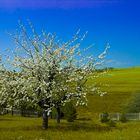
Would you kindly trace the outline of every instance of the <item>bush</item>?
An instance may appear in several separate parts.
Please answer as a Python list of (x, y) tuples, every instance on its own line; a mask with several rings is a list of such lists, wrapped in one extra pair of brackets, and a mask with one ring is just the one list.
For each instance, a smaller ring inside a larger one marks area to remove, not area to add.
[[(50, 118), (52, 119), (56, 119), (57, 113), (56, 108), (53, 108), (51, 113), (50, 114)], [(60, 109), (60, 118), (64, 118), (63, 108), (61, 106)]]
[(101, 120), (99, 120), (103, 123), (105, 123), (109, 121), (109, 115), (106, 111), (105, 113), (102, 113), (101, 116)]
[(120, 121), (124, 123), (127, 122), (126, 114), (124, 113), (122, 113), (120, 117)]
[(128, 103), (125, 108), (126, 112), (131, 113), (139, 113), (140, 111), (140, 91), (136, 91), (138, 92), (134, 94)]
[(64, 116), (68, 122), (72, 122), (76, 119), (77, 115), (77, 112), (75, 107), (72, 102), (68, 102), (68, 104), (67, 102), (63, 109), (64, 115)]
[(116, 122), (112, 120), (110, 120), (106, 123), (111, 127), (116, 127)]

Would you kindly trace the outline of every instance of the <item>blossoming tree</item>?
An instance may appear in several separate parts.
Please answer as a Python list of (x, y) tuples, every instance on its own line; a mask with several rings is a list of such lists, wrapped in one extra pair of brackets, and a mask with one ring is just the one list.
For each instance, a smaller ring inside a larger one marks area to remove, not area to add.
[(72, 40), (65, 42), (60, 42), (55, 35), (48, 33), (44, 32), (40, 35), (38, 35), (30, 23), (30, 25), (32, 32), (30, 36), (24, 26), (20, 24), (20, 32), (14, 36), (15, 41), (18, 47), (14, 53), (14, 59), (12, 65), (14, 69), (16, 74), (12, 74), (7, 77), (7, 73), (11, 71), (5, 68), (3, 75), (1, 70), (1, 74), (4, 76), (1, 80), (2, 84), (1, 86), (0, 97), (1, 104), (4, 104), (4, 100), (9, 108), (10, 107), (21, 105), (21, 103), (29, 103), (32, 105), (38, 105), (42, 108), (43, 112), (43, 127), (45, 130), (48, 126), (48, 116), (52, 109), (52, 108), (56, 108), (57, 112), (57, 122), (60, 123), (60, 107), (65, 105), (65, 103), (72, 100), (77, 105), (87, 105), (87, 100), (86, 96), (88, 87), (87, 89), (86, 83), (89, 78), (97, 76), (96, 66), (100, 65), (104, 62), (104, 58), (107, 50), (109, 46), (106, 47), (104, 52), (99, 55), (97, 60), (92, 56), (86, 56), (86, 50), (87, 48), (82, 51), (80, 47), (81, 43), (85, 37), (85, 34), (82, 36), (79, 35), (79, 31), (73, 36)]

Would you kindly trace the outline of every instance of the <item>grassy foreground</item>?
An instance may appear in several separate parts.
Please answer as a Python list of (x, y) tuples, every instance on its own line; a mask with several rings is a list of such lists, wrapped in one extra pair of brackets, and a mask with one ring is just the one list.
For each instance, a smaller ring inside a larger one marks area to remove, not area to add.
[(0, 140), (139, 140), (140, 138), (140, 122), (129, 122), (125, 124), (119, 123), (116, 124), (118, 125), (114, 128), (107, 126), (109, 125), (103, 124), (98, 123), (100, 122), (86, 121), (79, 121), (77, 120), (73, 123), (68, 123), (64, 120), (59, 124), (61, 125), (57, 125), (54, 120), (49, 120), (49, 129), (47, 130), (42, 130), (41, 125), (41, 118), (32, 118), (16, 117), (4, 116), (0, 116)]
[[(81, 120), (77, 120), (73, 123), (69, 123), (62, 119), (60, 126), (56, 124), (55, 120), (49, 120), (49, 130), (42, 130), (41, 126), (42, 122), (41, 118), (32, 118), (18, 117), (4, 116), (0, 116), (0, 140), (140, 140), (140, 121), (136, 121), (124, 123), (117, 123), (117, 127), (111, 127), (106, 124), (101, 124), (98, 119), (99, 119), (99, 113), (106, 111), (107, 112), (121, 112), (123, 108), (127, 103), (133, 94), (140, 90), (140, 68), (119, 69), (115, 69), (109, 72), (103, 76), (95, 80), (98, 86), (102, 82), (101, 88), (103, 91), (107, 91), (107, 95), (101, 97), (97, 95), (92, 95), (88, 96), (89, 104), (88, 102), (88, 107), (82, 108), (78, 108), (78, 118), (81, 118)], [(92, 85), (93, 81), (91, 80), (87, 83)]]

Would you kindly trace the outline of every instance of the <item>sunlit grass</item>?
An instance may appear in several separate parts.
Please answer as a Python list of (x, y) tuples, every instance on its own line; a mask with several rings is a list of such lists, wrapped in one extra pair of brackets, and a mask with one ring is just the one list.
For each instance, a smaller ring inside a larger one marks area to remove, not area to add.
[(4, 116), (0, 116), (0, 140), (122, 140), (120, 139), (127, 140), (139, 140), (140, 136), (140, 122), (129, 122), (125, 124), (120, 123), (119, 122), (115, 128), (109, 127), (108, 125), (104, 124), (100, 124), (99, 122), (95, 122), (91, 120), (87, 121), (79, 121), (77, 120), (73, 123), (68, 123), (64, 120), (63, 119), (59, 126), (56, 124), (55, 120), (49, 120), (49, 126), (48, 130), (42, 130), (41, 125), (41, 118), (28, 118), (20, 117)]
[[(73, 123), (69, 123), (65, 120), (61, 120), (60, 125), (57, 125), (55, 120), (49, 120), (49, 130), (42, 130), (41, 123), (42, 125), (42, 118), (33, 118), (5, 116), (0, 116), (0, 140), (140, 140), (140, 121), (132, 121), (125, 123), (117, 123), (117, 127), (113, 128), (105, 124), (101, 124), (99, 121), (99, 113), (104, 112), (121, 112), (126, 103), (128, 102), (132, 95), (136, 93), (140, 88), (140, 68), (132, 68), (130, 69), (116, 69), (107, 73), (104, 76), (100, 77), (96, 80), (97, 84), (102, 83), (109, 86), (101, 86), (102, 91), (107, 91), (107, 95), (101, 97), (98, 95), (92, 95), (88, 96), (88, 106), (83, 108), (78, 108), (78, 116), (77, 116), (79, 120), (77, 120)], [(92, 84), (94, 82), (90, 80), (88, 84)]]
[[(89, 80), (88, 84), (92, 85), (95, 81), (96, 82), (98, 86), (100, 82), (101, 84), (102, 82), (101, 87), (100, 85), (102, 91), (107, 91), (107, 93), (105, 96), (101, 97), (98, 95), (92, 95), (88, 96), (88, 101), (89, 99), (88, 106), (85, 110), (88, 113), (92, 115), (94, 113), (109, 112), (122, 112), (124, 107), (132, 96), (134, 94), (138, 91), (140, 90), (140, 67), (136, 67), (138, 68), (119, 69), (115, 69), (110, 71), (104, 75), (94, 80)], [(82, 111), (84, 110), (82, 109), (81, 109)], [(83, 114), (81, 111), (80, 114), (82, 113)]]

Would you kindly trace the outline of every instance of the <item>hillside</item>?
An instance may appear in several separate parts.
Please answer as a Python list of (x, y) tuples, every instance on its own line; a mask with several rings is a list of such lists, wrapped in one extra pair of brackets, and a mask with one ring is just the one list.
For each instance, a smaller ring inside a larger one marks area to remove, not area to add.
[[(94, 113), (109, 112), (120, 112), (122, 111), (124, 106), (128, 103), (129, 99), (131, 99), (132, 95), (139, 91), (140, 89), (140, 67), (136, 67), (137, 68), (135, 68), (115, 69), (110, 71), (104, 75), (96, 79), (96, 82), (98, 86), (100, 82), (101, 84), (102, 82), (101, 87), (102, 91), (107, 91), (107, 94), (101, 97), (98, 95), (92, 95), (88, 96), (88, 101), (89, 99), (88, 106), (89, 107), (82, 109), (80, 107), (79, 111), (80, 116), (84, 116), (88, 114), (88, 116), (93, 116), (96, 114)], [(95, 81), (91, 80), (87, 83), (90, 84), (91, 84)]]

